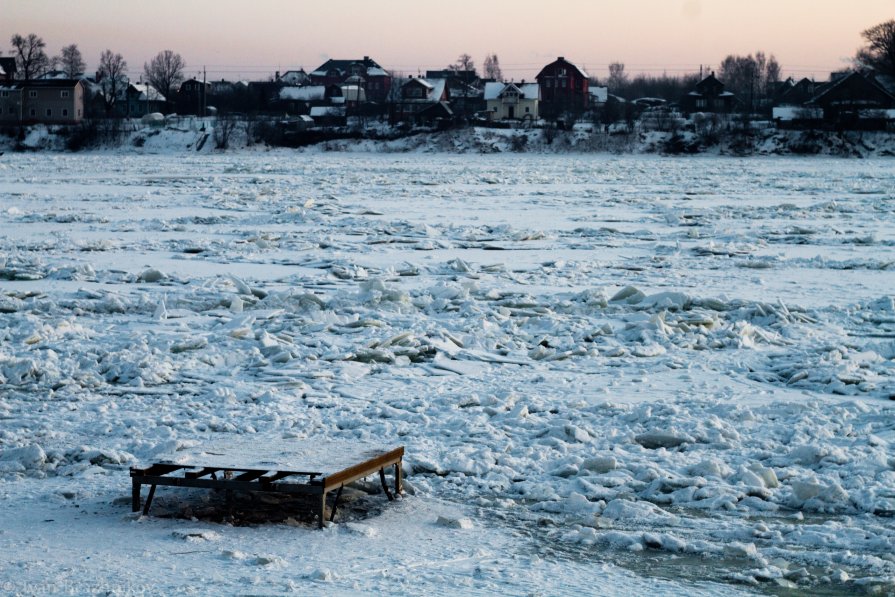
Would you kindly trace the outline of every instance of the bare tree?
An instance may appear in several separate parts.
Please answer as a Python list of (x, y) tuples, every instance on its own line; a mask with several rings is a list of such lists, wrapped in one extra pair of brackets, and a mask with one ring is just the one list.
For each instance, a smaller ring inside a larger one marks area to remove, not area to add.
[(609, 77), (607, 81), (607, 86), (612, 92), (619, 93), (627, 82), (627, 75), (624, 71), (625, 67), (624, 63), (618, 62), (616, 61), (609, 64)]
[(895, 76), (895, 20), (889, 20), (863, 31), (861, 35), (867, 42), (866, 46), (858, 51), (855, 61), (859, 66), (867, 67), (881, 74)]
[(475, 71), (475, 66), (471, 56), (466, 53), (460, 55), (455, 63), (446, 67), (450, 70), (457, 71)]
[(487, 55), (484, 61), (483, 68), (485, 78), (500, 81), (502, 80), (502, 73), (498, 57), (494, 52), (493, 54)]
[(181, 55), (170, 50), (160, 52), (148, 63), (144, 63), (144, 73), (147, 81), (170, 102), (172, 90), (184, 80), (183, 71), (187, 65)]
[(32, 32), (26, 38), (16, 33), (12, 36), (10, 41), (16, 61), (17, 70), (21, 77), (26, 80), (32, 79), (46, 72), (50, 66), (50, 60), (44, 49), (46, 45), (43, 39)]
[(127, 83), (126, 70), (127, 72), (127, 64), (121, 54), (115, 53), (107, 49), (101, 53), (98, 71), (100, 87), (107, 114), (111, 113), (115, 103), (122, 91), (126, 89)]
[(774, 83), (779, 81), (781, 68), (775, 57), (771, 54), (768, 58), (763, 52), (756, 52), (755, 56), (751, 55), (745, 56), (729, 55), (723, 60), (718, 69), (719, 77), (727, 89), (740, 97), (750, 109), (754, 109), (760, 99), (770, 94)]
[(62, 48), (60, 55), (54, 59), (64, 72), (69, 79), (73, 79), (84, 72), (86, 68), (86, 64), (78, 47), (77, 44), (71, 44)]
[(232, 135), (237, 128), (238, 120), (233, 114), (224, 114), (216, 116), (213, 134), (216, 149), (225, 150), (229, 148)]

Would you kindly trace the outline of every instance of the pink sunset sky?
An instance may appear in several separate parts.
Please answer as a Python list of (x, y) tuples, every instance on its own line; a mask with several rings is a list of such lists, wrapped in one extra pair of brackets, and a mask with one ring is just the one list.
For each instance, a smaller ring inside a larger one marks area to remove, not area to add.
[(860, 34), (864, 29), (895, 17), (894, 0), (853, 0), (844, 3), (825, 0), (491, 0), (344, 0), (337, 2), (286, 0), (156, 0), (149, 2), (123, 0), (6, 0), (0, 27), (0, 49), (8, 56), (11, 35), (36, 33), (45, 39), (49, 55), (57, 54), (62, 46), (77, 42), (92, 72), (103, 48), (121, 53), (128, 62), (131, 76), (139, 77), (143, 64), (159, 51), (168, 48), (180, 53), (187, 62), (187, 77), (207, 68), (209, 78), (266, 79), (275, 72), (304, 67), (308, 72), (329, 58), (358, 58), (369, 55), (386, 68), (408, 74), (446, 66), (465, 51), (479, 67), (487, 53), (498, 54), (505, 78), (532, 78), (543, 65), (562, 55), (598, 77), (606, 77), (608, 62), (625, 62), (627, 73), (697, 72), (701, 64), (713, 69), (728, 54), (749, 54), (760, 50), (777, 57), (785, 76), (826, 78), (830, 71), (844, 68), (862, 42)]

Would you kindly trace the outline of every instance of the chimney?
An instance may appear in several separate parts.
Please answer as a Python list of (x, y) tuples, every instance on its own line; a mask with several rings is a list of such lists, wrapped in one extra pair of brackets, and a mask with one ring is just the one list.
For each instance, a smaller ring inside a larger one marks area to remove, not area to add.
[(563, 56), (559, 56), (558, 59), (559, 61), (563, 61), (565, 60)]
[(280, 78), (280, 71), (276, 71), (275, 74), (275, 79), (277, 82)]

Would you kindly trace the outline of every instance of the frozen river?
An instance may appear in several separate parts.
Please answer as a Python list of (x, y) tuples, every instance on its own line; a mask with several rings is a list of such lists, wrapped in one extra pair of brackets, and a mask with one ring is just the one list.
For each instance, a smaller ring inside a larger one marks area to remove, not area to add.
[[(466, 593), (658, 592), (667, 594), (799, 590), (809, 593), (892, 587), (895, 576), (895, 427), (890, 406), (895, 395), (895, 169), (891, 160), (662, 158), (656, 157), (396, 154), (256, 153), (220, 155), (5, 155), (0, 163), (0, 556), (7, 563), (0, 587), (14, 591), (139, 593), (145, 576), (165, 579), (149, 591), (220, 589), (221, 593), (431, 592), (448, 585)], [(346, 512), (347, 521), (317, 532), (309, 525), (230, 526), (209, 521), (130, 516), (127, 467), (200, 440), (224, 441), (235, 434), (301, 439), (386, 440), (406, 445), (410, 494), (391, 508)], [(471, 519), (470, 530), (437, 526), (438, 517)]]

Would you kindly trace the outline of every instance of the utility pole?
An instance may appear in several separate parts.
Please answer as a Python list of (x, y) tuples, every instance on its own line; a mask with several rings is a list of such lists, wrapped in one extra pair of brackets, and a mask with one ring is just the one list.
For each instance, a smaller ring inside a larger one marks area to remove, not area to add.
[(202, 98), (203, 102), (202, 107), (202, 115), (203, 119), (206, 115), (207, 109), (207, 104), (206, 73), (206, 69), (203, 64), (203, 75)]

